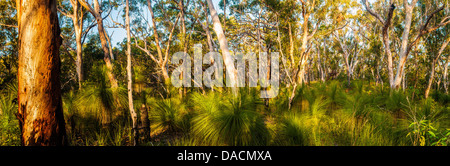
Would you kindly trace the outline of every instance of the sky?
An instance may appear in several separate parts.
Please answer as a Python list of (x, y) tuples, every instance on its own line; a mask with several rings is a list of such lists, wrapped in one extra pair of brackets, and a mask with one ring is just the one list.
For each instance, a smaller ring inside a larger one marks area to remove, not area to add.
[[(117, 46), (117, 43), (119, 43), (126, 39), (126, 30), (122, 28), (106, 28), (108, 35), (111, 35), (112, 33), (111, 42), (112, 46), (115, 47)], [(114, 21), (122, 23), (124, 22), (121, 18), (121, 17), (117, 15), (120, 15), (124, 13), (119, 13), (119, 11), (115, 10), (111, 12), (111, 18), (115, 20)], [(212, 0), (213, 3), (215, 8), (218, 12), (219, 13), (223, 13), (223, 10), (221, 10), (218, 5), (218, 2), (219, 4), (220, 0)], [(108, 25), (113, 25), (113, 21), (112, 23), (109, 19), (106, 19)], [(148, 10), (145, 10), (145, 13), (142, 14), (145, 16), (149, 16), (149, 14)], [(93, 29), (95, 33), (97, 33), (96, 30)], [(123, 9), (118, 9), (121, 10)]]

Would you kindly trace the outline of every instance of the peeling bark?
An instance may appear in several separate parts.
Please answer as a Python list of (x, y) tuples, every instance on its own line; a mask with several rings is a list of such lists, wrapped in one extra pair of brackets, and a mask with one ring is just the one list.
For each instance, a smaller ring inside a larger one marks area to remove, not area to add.
[(57, 13), (56, 0), (17, 0), (16, 2), (18, 13), (19, 43), (18, 93), (18, 112), (19, 126), (21, 130), (21, 144), (25, 146), (56, 146), (67, 145), (66, 133), (62, 107), (60, 76), (60, 65), (59, 48), (61, 43), (60, 32)]

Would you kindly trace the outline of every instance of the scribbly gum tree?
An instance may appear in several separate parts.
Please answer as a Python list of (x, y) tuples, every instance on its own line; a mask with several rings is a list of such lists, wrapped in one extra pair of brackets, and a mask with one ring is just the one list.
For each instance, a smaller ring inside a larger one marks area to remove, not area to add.
[(65, 126), (62, 107), (60, 77), (60, 64), (59, 49), (61, 41), (56, 5), (56, 0), (16, 0), (18, 15), (19, 41), (19, 57), (18, 80), (18, 114), (19, 124), (21, 131), (21, 144), (27, 146), (31, 146), (66, 145)]
[[(388, 66), (387, 65), (390, 84), (391, 88), (396, 89), (400, 88), (400, 85), (405, 74), (405, 69), (408, 57), (412, 49), (415, 48), (418, 43), (430, 33), (443, 27), (450, 23), (450, 18), (447, 13), (443, 16), (439, 16), (443, 12), (445, 8), (448, 8), (448, 4), (447, 0), (425, 0), (421, 1), (415, 0), (410, 1), (406, 0), (396, 2), (392, 0), (385, 4), (386, 11), (385, 17), (379, 14), (383, 12), (378, 12), (372, 9), (372, 8), (367, 0), (363, 0), (363, 3), (368, 13), (374, 17), (377, 21), (383, 25), (382, 36), (383, 34), (383, 41), (385, 49), (385, 55), (387, 56)], [(393, 63), (394, 57), (392, 56), (390, 47), (392, 44), (389, 36), (390, 32), (391, 21), (396, 14), (398, 14), (398, 19), (400, 26), (395, 26), (401, 29), (401, 35), (392, 37), (398, 37), (399, 43), (396, 50), (398, 50), (397, 54), (398, 56), (395, 77), (394, 74), (394, 67)]]
[(107, 75), (109, 79), (112, 88), (116, 88), (118, 87), (118, 83), (116, 78), (114, 74), (113, 73), (112, 52), (110, 51), (111, 49), (108, 45), (108, 35), (104, 27), (102, 13), (102, 4), (97, 0), (93, 0), (93, 7), (85, 0), (79, 0), (79, 3), (90, 12), (95, 19), (97, 23), (97, 26), (100, 40), (102, 48), (104, 54), (104, 58), (103, 58), (106, 65), (107, 71)]

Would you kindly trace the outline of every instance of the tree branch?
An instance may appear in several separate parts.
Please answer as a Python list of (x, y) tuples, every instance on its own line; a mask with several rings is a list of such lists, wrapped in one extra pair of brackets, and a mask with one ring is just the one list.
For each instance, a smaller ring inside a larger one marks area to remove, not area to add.
[(381, 16), (373, 11), (369, 6), (370, 6), (368, 1), (367, 0), (363, 0), (363, 3), (366, 9), (369, 13), (370, 14), (376, 18), (381, 24), (385, 25), (385, 22)]
[(0, 23), (0, 26), (4, 26), (9, 27), (18, 28), (18, 26), (16, 25), (12, 25)]

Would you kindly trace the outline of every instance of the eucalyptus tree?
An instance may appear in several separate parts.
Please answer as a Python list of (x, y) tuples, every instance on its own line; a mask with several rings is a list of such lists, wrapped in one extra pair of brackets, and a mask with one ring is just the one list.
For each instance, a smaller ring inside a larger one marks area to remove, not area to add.
[[(72, 24), (68, 26), (73, 26), (73, 31), (75, 34), (75, 39), (76, 49), (71, 48), (70, 43), (65, 44), (63, 41), (63, 43), (66, 47), (72, 50), (76, 50), (76, 61), (75, 59), (76, 66), (76, 70), (78, 82), (79, 89), (81, 89), (81, 84), (85, 77), (83, 68), (83, 44), (88, 32), (97, 24), (93, 22), (85, 24), (86, 21), (90, 21), (90, 17), (86, 13), (86, 12), (81, 5), (79, 0), (69, 0), (70, 6), (64, 1), (60, 1), (58, 5), (58, 12), (72, 20)], [(66, 41), (71, 41), (68, 39), (63, 39)]]
[[(353, 34), (350, 32), (342, 30), (335, 33), (333, 33), (334, 37), (338, 44), (342, 53), (345, 67), (346, 67), (347, 73), (347, 84), (348, 88), (350, 85), (350, 81), (352, 78), (354, 74), (355, 69), (357, 65), (360, 61), (361, 57), (359, 57), (359, 54), (361, 50), (361, 46), (359, 46), (360, 42), (358, 38), (358, 32), (353, 32)], [(347, 41), (344, 39), (348, 39)], [(348, 27), (347, 30), (349, 29)]]
[(128, 101), (128, 105), (130, 113), (132, 120), (132, 129), (134, 137), (134, 145), (137, 145), (139, 141), (139, 137), (137, 129), (137, 114), (134, 108), (133, 101), (133, 93), (132, 86), (133, 88), (132, 73), (132, 65), (131, 44), (131, 40), (130, 19), (130, 5), (129, 0), (126, 0), (126, 10), (125, 19), (126, 17), (125, 24), (127, 36), (127, 52), (126, 50), (127, 58), (127, 81)]
[[(430, 72), (428, 82), (425, 91), (425, 98), (428, 98), (429, 94), (433, 81), (435, 74), (436, 69), (436, 65), (443, 54), (447, 54), (449, 53), (444, 53), (444, 51), (447, 47), (450, 42), (450, 36), (447, 31), (447, 33), (440, 47), (439, 48), (437, 53), (434, 51), (432, 51), (432, 54), (436, 54), (435, 55), (432, 59)], [(434, 38), (441, 39), (443, 38), (437, 37)], [(437, 41), (441, 41), (443, 40), (439, 40)]]
[[(133, 36), (135, 39), (135, 46), (147, 54), (157, 65), (162, 74), (165, 84), (170, 80), (167, 65), (169, 61), (169, 55), (175, 30), (181, 17), (181, 13), (171, 10), (168, 6), (173, 6), (173, 4), (160, 2), (156, 4), (152, 5), (151, 0), (146, 0), (147, 6), (150, 13), (150, 21), (146, 19), (142, 16), (143, 21), (149, 26), (148, 28), (142, 27), (136, 28), (136, 32)], [(149, 41), (151, 36), (154, 40), (154, 46)], [(154, 48), (156, 47), (157, 56), (154, 55)], [(153, 9), (159, 9), (156, 14)], [(139, 41), (144, 42), (142, 47)], [(152, 33), (147, 29), (151, 27)], [(159, 17), (155, 17), (157, 13)], [(160, 23), (156, 21), (161, 20)], [(164, 33), (169, 35), (163, 35)], [(163, 33), (160, 32), (162, 29)]]
[(237, 91), (237, 72), (234, 63), (234, 59), (231, 55), (228, 45), (228, 42), (224, 34), (224, 31), (220, 22), (217, 11), (215, 10), (214, 5), (211, 0), (206, 0), (210, 13), (215, 33), (216, 33), (220, 48), (222, 50), (223, 62), (224, 60), (226, 70), (227, 78), (229, 78), (229, 87), (233, 87), (234, 94), (236, 95)]
[[(102, 48), (104, 55), (103, 59), (104, 59), (107, 69), (107, 75), (111, 85), (111, 87), (116, 88), (118, 87), (118, 83), (116, 78), (114, 74), (113, 73), (112, 53), (110, 47), (109, 45), (108, 47), (108, 40), (107, 38), (109, 37), (104, 27), (104, 19), (102, 15), (106, 6), (105, 3), (101, 3), (100, 4), (98, 0), (93, 0), (93, 5), (89, 4), (86, 0), (78, 0), (81, 5), (89, 12), (90, 12), (96, 21), (97, 23), (97, 27)], [(106, 15), (107, 16), (110, 14), (111, 10), (110, 8)]]
[[(376, 20), (383, 25), (383, 29), (382, 34), (385, 47), (385, 54), (387, 55), (388, 63), (388, 72), (391, 89), (399, 89), (402, 79), (405, 74), (405, 65), (409, 54), (414, 46), (415, 47), (423, 37), (429, 33), (438, 29), (450, 23), (450, 17), (443, 17), (439, 20), (433, 19), (435, 15), (440, 13), (446, 6), (446, 1), (425, 1), (412, 0), (411, 2), (404, 0), (401, 2), (395, 3), (395, 1), (391, 0), (384, 5), (387, 11), (385, 12), (385, 19), (371, 8), (369, 3), (367, 0), (363, 0), (364, 5), (369, 14), (376, 18)], [(398, 11), (405, 17), (400, 18), (402, 26), (402, 34), (398, 37), (400, 44), (397, 54), (398, 56), (395, 78), (394, 75), (393, 58), (391, 54), (389, 34), (389, 29), (394, 11), (397, 7), (396, 4), (403, 5)], [(415, 10), (417, 6), (426, 6), (420, 10)], [(414, 35), (411, 41), (410, 39), (410, 35)], [(412, 19), (417, 18), (416, 21)]]
[(67, 140), (63, 112), (61, 94), (60, 71), (60, 63), (59, 49), (61, 42), (60, 31), (56, 6), (56, 0), (16, 0), (19, 35), (19, 44), (18, 93), (18, 112), (19, 126), (21, 130), (21, 143), (26, 146), (35, 145), (39, 146), (60, 145), (67, 145)]

